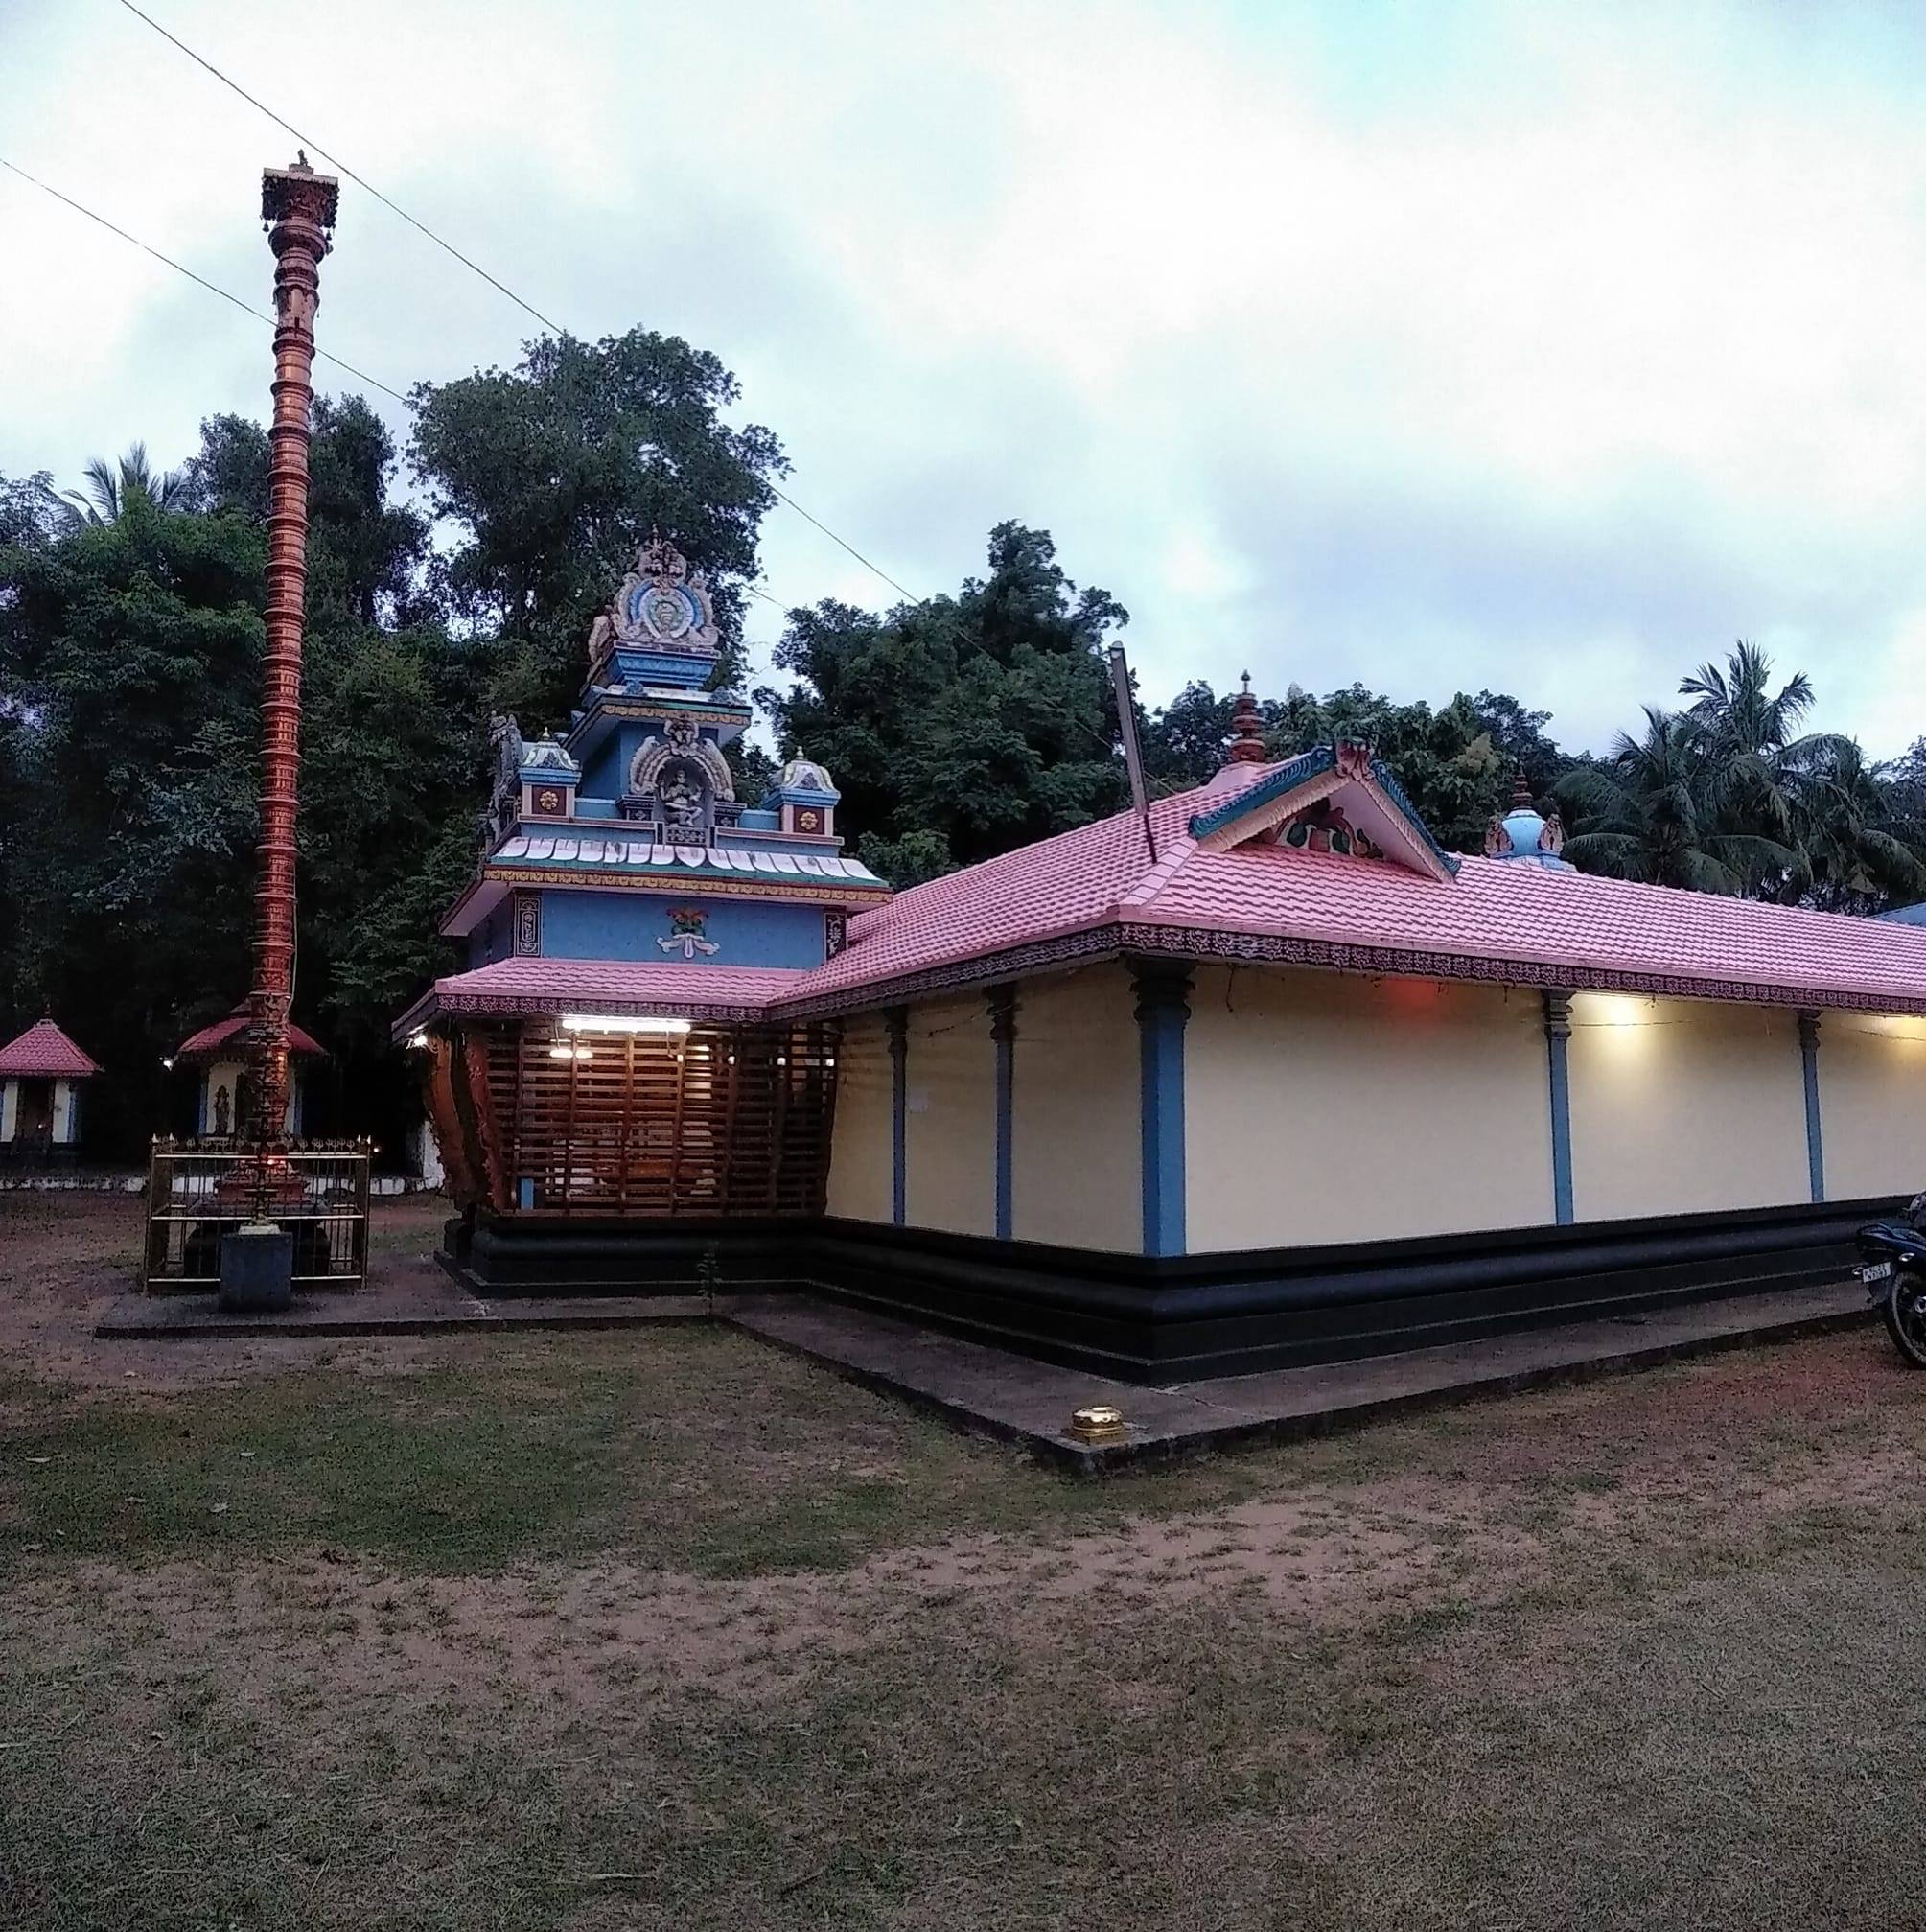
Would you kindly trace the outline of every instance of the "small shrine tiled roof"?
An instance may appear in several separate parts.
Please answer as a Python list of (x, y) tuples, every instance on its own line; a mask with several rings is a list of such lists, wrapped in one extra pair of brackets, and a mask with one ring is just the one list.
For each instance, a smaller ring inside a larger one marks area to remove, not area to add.
[[(244, 1035), (249, 1023), (249, 1015), (244, 1008), (225, 1018), (201, 1029), (193, 1035), (176, 1049), (174, 1057), (176, 1060), (210, 1058), (222, 1048), (231, 1046), (237, 1052), (244, 1045)], [(296, 1056), (324, 1057), (326, 1050), (304, 1030), (290, 1022), (289, 1026), (290, 1051)]]
[(403, 1037), (440, 1014), (472, 1015), (587, 1012), (636, 1016), (661, 1014), (721, 1019), (757, 1018), (809, 976), (803, 968), (514, 957), (440, 979), (392, 1029)]
[(81, 1079), (100, 1073), (101, 1067), (50, 1018), (40, 1019), (0, 1050), (0, 1078)]

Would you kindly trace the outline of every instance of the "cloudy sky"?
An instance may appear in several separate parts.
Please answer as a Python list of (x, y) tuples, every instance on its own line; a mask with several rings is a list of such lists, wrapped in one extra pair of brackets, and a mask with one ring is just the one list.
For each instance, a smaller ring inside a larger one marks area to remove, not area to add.
[[(643, 323), (716, 350), (795, 460), (790, 493), (916, 593), (955, 588), (1005, 516), (1051, 528), (1070, 574), (1119, 595), (1147, 695), (1249, 668), (1261, 690), (1363, 681), (1407, 698), (1493, 686), (1550, 710), (1565, 743), (1594, 744), (1742, 634), (1814, 673), (1825, 722), (1890, 755), (1926, 726), (1926, 15), (1902, 5), (1526, 5), (1033, 0), (1019, 6), (745, 0), (141, 0), (148, 12), (545, 311), (591, 338)], [(259, 168), (291, 158), (292, 141), (111, 0), (0, 0), (0, 152), (215, 280), (265, 305), (271, 268), (256, 218)], [(171, 464), (213, 410), (267, 411), (267, 330), (0, 173), (0, 474), (78, 468), (138, 438)], [(349, 183), (323, 287), (322, 341), (396, 388), (514, 360), (530, 319)], [(786, 603), (891, 594), (810, 525), (778, 508), (764, 529), (765, 588)]]

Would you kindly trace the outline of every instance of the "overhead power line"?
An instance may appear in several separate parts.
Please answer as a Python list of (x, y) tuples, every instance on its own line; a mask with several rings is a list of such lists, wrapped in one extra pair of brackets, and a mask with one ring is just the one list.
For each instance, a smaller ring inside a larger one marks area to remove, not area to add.
[[(0, 155), (0, 166), (214, 294), (272, 328), (276, 326), (275, 317), (182, 265), (55, 187)], [(324, 349), (316, 348), (315, 354), (406, 407), (412, 407), (406, 395)]]
[(892, 587), (912, 603), (920, 601), (914, 594), (772, 482), (769, 486), (779, 500), (830, 538), (878, 578)]
[[(312, 135), (308, 135), (231, 78), (224, 71), (168, 30), (132, 0), (119, 0), (127, 10), (231, 91), (324, 159), (383, 204), (557, 336), (567, 336), (569, 331), (395, 201)], [(777, 499), (832, 540), (869, 571), (911, 602), (918, 601), (916, 595), (773, 482), (769, 486)]]
[(354, 182), (551, 331), (562, 336), (567, 331), (393, 200), (334, 152), (286, 120), (129, 0), (120, 0), (125, 7), (183, 54), (299, 141), (305, 149), (313, 149)]
[[(0, 167), (11, 173), (236, 308), (271, 328), (276, 326), (275, 317), (156, 249), (81, 202), (0, 155)], [(316, 347), (315, 355), (412, 409), (410, 398), (327, 350)], [(741, 589), (784, 612), (792, 607), (781, 599), (753, 584), (744, 583)]]

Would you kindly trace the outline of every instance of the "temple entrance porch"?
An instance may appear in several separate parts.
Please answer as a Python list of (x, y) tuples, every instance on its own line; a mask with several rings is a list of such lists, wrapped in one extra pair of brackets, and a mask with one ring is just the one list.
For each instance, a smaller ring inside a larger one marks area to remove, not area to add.
[(661, 1016), (569, 1015), (470, 1023), (430, 1042), (429, 1108), (457, 1206), (502, 1216), (634, 1218), (816, 1216), (824, 1209), (835, 1096), (837, 1030), (827, 1024), (716, 1024)]

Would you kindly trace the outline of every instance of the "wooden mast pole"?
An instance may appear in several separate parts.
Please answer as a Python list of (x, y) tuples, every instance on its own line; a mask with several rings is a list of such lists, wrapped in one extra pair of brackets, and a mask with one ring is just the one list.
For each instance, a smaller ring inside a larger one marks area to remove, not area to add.
[(269, 448), (270, 505), (267, 572), (267, 644), (263, 669), (260, 810), (248, 1057), (253, 1094), (257, 1219), (267, 1214), (272, 1156), (284, 1141), (290, 1080), (289, 1024), (295, 948), (295, 884), (301, 679), (305, 597), (312, 371), (319, 264), (328, 251), (338, 202), (338, 181), (312, 171), (303, 152), (292, 167), (263, 172), (262, 211), (275, 261), (275, 367)]

